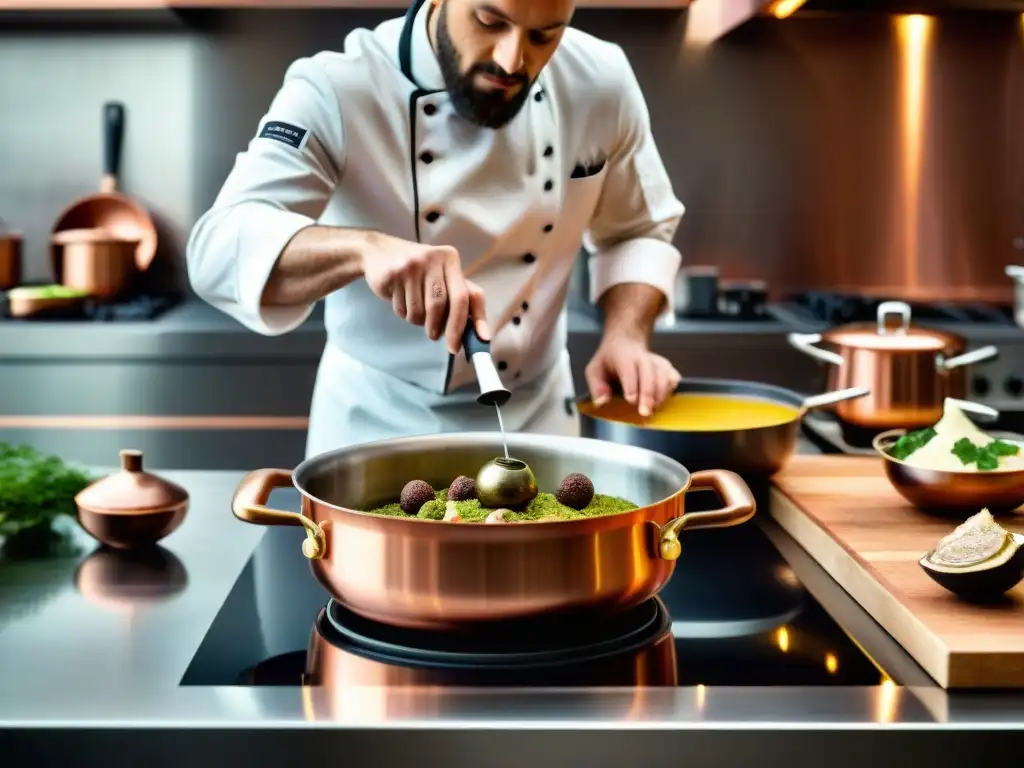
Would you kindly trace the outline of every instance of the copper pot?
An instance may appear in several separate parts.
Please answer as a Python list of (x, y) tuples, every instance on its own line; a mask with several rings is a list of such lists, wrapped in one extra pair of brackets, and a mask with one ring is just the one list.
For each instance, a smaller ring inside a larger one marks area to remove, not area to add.
[(137, 274), (136, 259), (137, 240), (100, 228), (60, 231), (52, 237), (52, 244), (62, 247), (58, 259), (60, 267), (58, 278), (63, 285), (79, 289), (98, 299), (112, 299), (121, 296), (130, 290)]
[[(626, 513), (567, 521), (477, 524), (372, 515), (359, 511), (396, 499), (407, 481), (421, 479), (440, 489), (461, 474), (474, 475), (479, 467), (501, 453), (501, 442), (496, 434), (478, 433), (409, 437), (355, 445), (305, 460), (294, 471), (262, 468), (242, 480), (232, 500), (232, 512), (241, 520), (255, 524), (303, 526), (308, 534), (302, 548), (318, 581), (347, 609), (372, 620), (410, 628), (453, 629), (486, 622), (534, 617), (560, 612), (616, 612), (635, 606), (657, 594), (671, 576), (681, 548), (678, 536), (682, 529), (732, 526), (752, 518), (756, 507), (752, 492), (738, 475), (721, 469), (691, 473), (678, 462), (649, 450), (583, 438), (522, 434), (509, 436), (508, 452), (532, 466), (540, 490), (554, 489), (569, 472), (582, 472), (594, 480), (597, 492), (629, 499), (641, 507)], [(726, 506), (716, 511), (685, 513), (685, 493), (698, 488), (715, 490)], [(301, 514), (264, 507), (273, 488), (293, 486), (301, 493)]]
[(18, 233), (6, 231), (2, 228), (3, 223), (0, 219), (0, 290), (6, 290), (17, 286), (21, 283), (22, 249), (22, 237)]
[[(945, 397), (965, 399), (967, 389), (967, 366), (994, 358), (999, 354), (996, 346), (988, 346), (966, 353), (966, 340), (956, 334), (911, 325), (911, 307), (904, 302), (889, 301), (879, 304), (876, 323), (859, 323), (844, 325), (819, 334), (790, 333), (788, 338), (791, 345), (814, 358), (832, 366), (828, 374), (828, 390), (862, 386), (870, 391), (869, 396), (837, 403), (835, 411), (839, 421), (857, 428), (878, 431), (897, 428), (914, 429), (930, 426), (941, 419)], [(899, 325), (891, 329), (887, 322), (890, 315), (898, 315)], [(832, 350), (817, 348), (818, 342), (830, 346)]]

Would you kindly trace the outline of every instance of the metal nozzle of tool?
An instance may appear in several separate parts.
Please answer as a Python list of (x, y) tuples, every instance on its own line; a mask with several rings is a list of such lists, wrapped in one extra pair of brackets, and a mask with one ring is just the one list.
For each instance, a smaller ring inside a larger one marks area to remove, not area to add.
[(500, 406), (505, 404), (511, 397), (511, 392), (505, 388), (499, 376), (490, 352), (490, 344), (479, 337), (472, 319), (470, 319), (463, 334), (463, 344), (467, 361), (473, 364), (480, 389), (480, 394), (477, 399), (480, 404)]

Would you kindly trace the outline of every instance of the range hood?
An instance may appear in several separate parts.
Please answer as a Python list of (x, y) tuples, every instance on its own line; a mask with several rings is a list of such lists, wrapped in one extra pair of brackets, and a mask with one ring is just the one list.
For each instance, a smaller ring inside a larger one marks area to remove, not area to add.
[(1024, 0), (691, 0), (688, 6), (687, 42), (693, 44), (706, 44), (718, 39), (756, 16), (788, 18), (796, 14), (813, 12), (834, 13), (936, 14), (954, 12), (1007, 12), (1024, 13)]

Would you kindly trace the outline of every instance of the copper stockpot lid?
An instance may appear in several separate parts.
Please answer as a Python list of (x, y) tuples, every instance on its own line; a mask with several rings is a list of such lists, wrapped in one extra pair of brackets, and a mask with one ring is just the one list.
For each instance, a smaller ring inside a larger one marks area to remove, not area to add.
[(116, 514), (149, 513), (171, 510), (187, 503), (189, 496), (185, 488), (143, 470), (143, 453), (137, 450), (125, 449), (120, 451), (121, 470), (97, 481), (80, 492), (75, 500), (79, 506), (94, 512)]
[[(937, 352), (962, 345), (963, 341), (959, 336), (938, 330), (911, 325), (911, 310), (908, 304), (896, 300), (879, 304), (877, 322), (853, 323), (836, 327), (822, 334), (823, 341), (852, 349), (911, 353), (916, 352)], [(889, 323), (889, 315), (898, 315), (899, 322), (896, 326)]]

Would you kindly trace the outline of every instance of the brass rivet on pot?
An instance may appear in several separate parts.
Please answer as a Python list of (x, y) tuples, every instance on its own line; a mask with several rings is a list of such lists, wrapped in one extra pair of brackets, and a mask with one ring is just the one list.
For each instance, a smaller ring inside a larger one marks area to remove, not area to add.
[(681, 545), (677, 537), (672, 536), (671, 538), (667, 537), (659, 542), (659, 555), (663, 560), (674, 561), (680, 557), (681, 553)]

